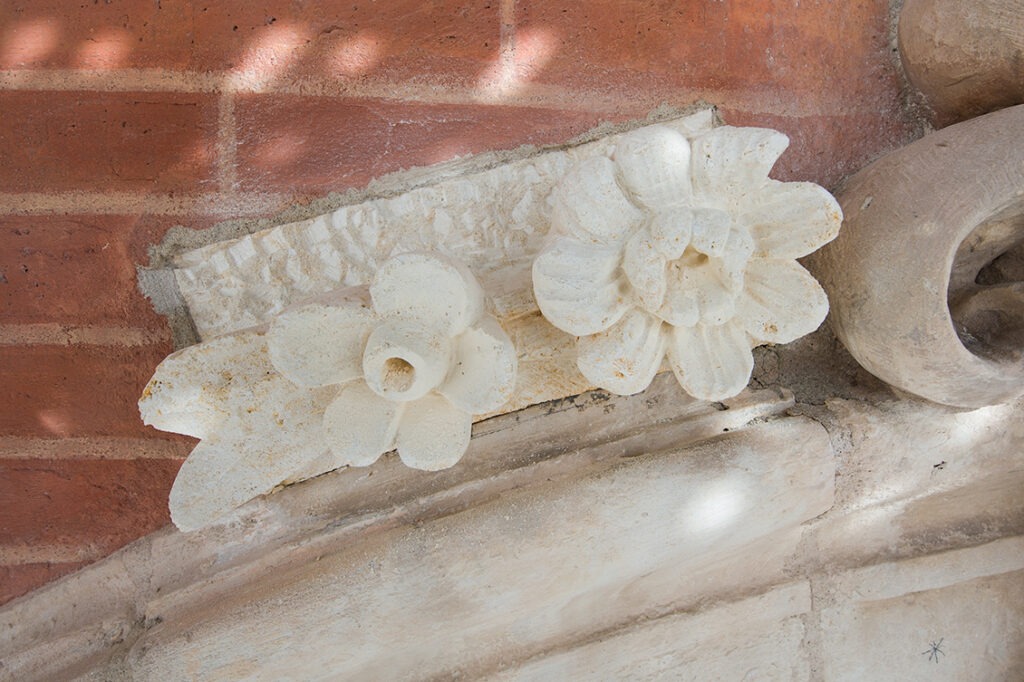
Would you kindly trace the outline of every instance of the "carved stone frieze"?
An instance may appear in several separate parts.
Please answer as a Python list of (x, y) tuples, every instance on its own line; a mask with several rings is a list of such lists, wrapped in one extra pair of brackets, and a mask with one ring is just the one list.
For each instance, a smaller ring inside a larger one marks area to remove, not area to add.
[[(460, 261), (474, 274), (491, 301), (494, 314), (513, 341), (518, 352), (518, 381), (502, 412), (590, 390), (596, 386), (577, 370), (575, 340), (550, 324), (539, 312), (532, 290), (530, 267), (551, 231), (551, 192), (568, 170), (588, 159), (609, 155), (620, 133), (580, 145), (554, 150), (465, 175), (449, 177), (444, 169), (424, 169), (419, 188), (346, 206), (316, 218), (283, 225), (179, 254), (171, 271), (200, 337), (204, 340), (265, 325), (290, 306), (341, 288), (368, 286), (381, 263), (395, 255), (413, 251), (438, 253)], [(708, 109), (660, 124), (687, 136), (715, 125), (715, 111)]]
[(367, 466), (392, 448), (414, 469), (436, 470), (453, 466), (468, 446), (473, 421), (600, 386), (625, 395), (646, 389), (665, 356), (684, 388), (697, 398), (719, 400), (737, 395), (750, 379), (753, 345), (790, 341), (817, 328), (829, 308), (820, 286), (794, 261), (834, 237), (841, 219), (836, 201), (816, 184), (774, 182), (767, 174), (789, 140), (771, 130), (717, 126), (711, 109), (693, 115), (433, 184), (184, 254), (173, 273), (204, 341), (162, 362), (140, 403), (145, 423), (202, 439), (179, 473), (171, 493), (172, 518), (181, 529), (199, 528), (273, 488), (347, 466)]
[[(529, 290), (529, 264), (544, 244), (551, 225), (550, 193), (569, 169), (589, 159), (608, 155), (621, 134), (613, 134), (582, 145), (545, 152), (466, 175), (445, 178), (444, 169), (428, 169), (415, 189), (346, 206), (316, 218), (274, 227), (254, 234), (189, 251), (177, 257), (173, 275), (203, 340), (267, 322), (290, 305), (340, 287), (368, 285), (382, 262), (396, 254), (413, 251), (439, 252), (461, 261), (476, 275), (493, 298), (500, 317), (535, 309)], [(661, 124), (686, 135), (710, 127), (716, 122), (713, 109), (705, 109), (689, 116)], [(502, 284), (516, 264), (525, 268), (522, 283)], [(524, 306), (523, 293), (530, 299)]]
[(515, 382), (517, 358), (511, 341), (494, 318), (485, 312), (483, 291), (464, 266), (432, 254), (408, 253), (385, 261), (369, 288), (350, 288), (285, 311), (266, 329), (234, 333), (181, 351), (162, 363), (139, 404), (145, 423), (202, 438), (176, 477), (170, 496), (171, 517), (180, 528), (196, 528), (286, 481), (305, 479), (343, 466), (366, 466), (396, 446), (403, 462), (416, 469), (437, 470), (455, 465), (469, 445), (473, 416), (495, 410), (507, 402)]

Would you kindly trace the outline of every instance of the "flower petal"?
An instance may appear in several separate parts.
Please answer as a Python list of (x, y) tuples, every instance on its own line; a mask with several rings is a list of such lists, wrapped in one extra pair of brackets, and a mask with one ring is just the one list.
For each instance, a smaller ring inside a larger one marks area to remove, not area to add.
[(694, 269), (688, 272), (683, 279), (683, 286), (696, 289), (701, 321), (706, 325), (720, 325), (733, 317), (735, 313), (735, 305), (737, 294), (732, 288), (735, 284), (721, 262), (712, 261), (707, 266)]
[(668, 286), (664, 305), (657, 313), (674, 326), (692, 326), (699, 321), (711, 325), (719, 325), (732, 318), (741, 280), (735, 276), (720, 259), (712, 258), (698, 264), (689, 263), (687, 259), (676, 261), (670, 264), (668, 270)]
[(754, 365), (748, 336), (735, 321), (717, 326), (698, 325), (694, 327), (673, 327), (667, 353), (671, 366), (682, 387), (694, 397), (705, 400), (721, 400), (738, 394), (748, 383)]
[(761, 343), (788, 343), (817, 329), (828, 314), (829, 305), (825, 293), (814, 277), (795, 261), (785, 260), (765, 260), (754, 258), (748, 264), (745, 276), (744, 289), (737, 302), (737, 317), (751, 337)]
[(790, 142), (784, 134), (768, 129), (722, 126), (696, 138), (692, 143), (694, 193), (700, 204), (733, 210), (738, 207), (729, 204), (760, 188), (768, 181), (768, 174), (776, 161)]
[(691, 193), (690, 176), (690, 146), (683, 134), (664, 126), (656, 125), (643, 128), (624, 134), (616, 144), (612, 157), (617, 164), (624, 184), (641, 205), (657, 210), (677, 205), (689, 203)]
[(267, 333), (267, 342), (270, 359), (275, 368), (291, 381), (301, 386), (314, 387), (342, 383), (362, 375), (362, 352), (375, 320), (373, 313), (362, 305), (354, 302), (347, 305), (337, 306), (310, 304), (283, 313), (274, 320)]
[[(144, 423), (160, 429), (204, 439), (217, 432), (219, 426), (233, 415), (249, 408), (254, 389), (272, 377), (286, 382), (267, 360), (265, 334), (249, 330), (218, 337), (177, 351), (162, 361), (144, 391), (138, 405)], [(238, 363), (239, 356), (253, 358), (252, 363)]]
[(493, 317), (485, 316), (478, 325), (467, 330), (455, 341), (454, 363), (446, 381), (439, 390), (455, 407), (469, 414), (482, 414), (498, 408), (510, 399), (515, 386), (517, 363), (516, 352), (511, 340)]
[(322, 429), (327, 444), (335, 456), (337, 465), (368, 466), (377, 460), (381, 455), (394, 447), (396, 429), (401, 415), (401, 404), (389, 401), (377, 395), (362, 381), (357, 380), (343, 386), (339, 394), (323, 413)]
[(693, 210), (691, 244), (697, 250), (709, 256), (720, 257), (725, 250), (729, 239), (732, 220), (729, 214), (722, 210), (702, 208)]
[[(228, 512), (256, 496), (272, 489), (277, 483), (273, 474), (248, 465), (247, 461), (239, 461), (248, 455), (249, 451), (243, 447), (245, 443), (232, 439), (221, 440), (216, 433), (198, 443), (179, 470), (171, 489), (168, 502), (172, 521), (181, 531), (188, 532), (209, 525)], [(222, 426), (231, 427), (230, 433), (238, 433), (239, 427), (238, 422), (230, 422)]]
[(434, 254), (413, 252), (394, 256), (383, 263), (370, 286), (370, 293), (375, 310), (381, 317), (396, 317), (420, 323), (451, 335), (460, 333), (477, 320), (484, 311), (483, 292), (470, 271), (460, 263)]
[(602, 331), (618, 320), (628, 308), (628, 285), (619, 268), (621, 258), (618, 249), (583, 244), (571, 238), (559, 237), (540, 253), (533, 265), (534, 293), (542, 313), (557, 328), (575, 335), (585, 335)]
[(363, 356), (363, 377), (366, 384), (373, 392), (389, 401), (406, 402), (418, 399), (443, 383), (451, 367), (454, 343), (452, 337), (442, 333), (437, 333), (436, 328), (402, 319), (391, 319), (377, 326), (369, 336)]
[(661, 320), (643, 311), (633, 308), (620, 321), (605, 332), (580, 338), (577, 344), (577, 365), (585, 377), (595, 385), (621, 395), (631, 395), (642, 391), (647, 388), (660, 367), (665, 350), (665, 341)]
[(684, 278), (677, 268), (671, 265), (669, 269), (668, 284), (664, 302), (657, 312), (658, 316), (671, 325), (689, 327), (697, 324), (700, 319), (700, 309), (697, 299), (697, 291), (686, 289)]
[(742, 274), (750, 258), (754, 248), (754, 243), (746, 227), (733, 221), (730, 228), (729, 235), (721, 256), (724, 272), (731, 281), (735, 280), (735, 285), (737, 289), (742, 281)]
[(429, 471), (435, 471), (451, 467), (459, 461), (468, 447), (471, 437), (472, 416), (457, 408), (440, 394), (430, 394), (407, 405), (398, 429), (397, 446), (400, 458), (409, 467)]
[(231, 510), (260, 495), (268, 492), (318, 459), (325, 451), (318, 422), (324, 403), (324, 391), (295, 391), (282, 376), (275, 374), (259, 391), (261, 399), (252, 406), (252, 411), (234, 415), (195, 447), (179, 471), (171, 490), (169, 504), (173, 521), (183, 532), (207, 526)]
[(563, 177), (553, 192), (552, 226), (557, 233), (573, 236), (584, 243), (606, 246), (619, 246), (638, 228), (643, 217), (642, 212), (630, 202), (617, 183), (615, 176), (615, 164), (605, 156), (589, 158)]
[(622, 268), (633, 287), (637, 297), (644, 308), (654, 312), (661, 306), (664, 299), (667, 284), (666, 280), (667, 258), (656, 249), (653, 238), (648, 230), (640, 230), (628, 241), (624, 250)]
[(693, 218), (693, 211), (685, 207), (677, 207), (666, 211), (658, 212), (652, 220), (648, 229), (652, 237), (654, 246), (669, 260), (679, 258), (690, 244), (692, 236)]
[(809, 254), (835, 238), (842, 222), (842, 211), (834, 197), (825, 189), (813, 183), (781, 182), (771, 181), (751, 200), (753, 207), (741, 215), (739, 221), (747, 226), (755, 244), (755, 257), (795, 259)]

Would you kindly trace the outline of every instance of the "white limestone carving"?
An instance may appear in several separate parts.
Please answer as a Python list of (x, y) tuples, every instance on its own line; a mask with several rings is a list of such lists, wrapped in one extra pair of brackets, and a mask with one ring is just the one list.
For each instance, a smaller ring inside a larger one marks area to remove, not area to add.
[[(473, 421), (589, 390), (597, 383), (623, 394), (646, 388), (667, 350), (691, 395), (717, 399), (734, 395), (747, 383), (754, 343), (787, 341), (816, 327), (828, 308), (816, 283), (792, 260), (834, 236), (839, 219), (834, 200), (819, 187), (805, 183), (782, 184), (766, 178), (769, 168), (787, 143), (783, 135), (756, 129), (716, 128), (712, 110), (659, 125), (540, 155), (337, 210), (332, 213), (180, 255), (175, 276), (204, 341), (162, 362), (140, 403), (145, 423), (202, 439), (179, 473), (171, 493), (172, 519), (183, 530), (205, 526), (255, 497), (343, 466), (367, 466), (391, 448), (411, 467), (433, 471), (454, 465), (466, 448)], [(626, 293), (597, 328), (559, 325), (574, 334), (591, 334), (578, 344), (541, 315), (533, 289), (551, 319), (558, 310), (594, 317), (610, 284)], [(538, 284), (531, 281), (531, 265), (553, 228), (559, 234), (534, 267)], [(597, 246), (579, 241), (588, 235), (605, 242)], [(569, 305), (551, 303), (567, 291)], [(681, 343), (688, 333), (701, 343)]]
[(699, 399), (718, 400), (737, 394), (748, 382), (753, 366), (751, 348), (767, 343), (787, 343), (816, 329), (827, 314), (829, 304), (818, 282), (795, 261), (835, 238), (842, 219), (838, 203), (825, 189), (811, 183), (783, 183), (768, 178), (769, 171), (788, 144), (788, 137), (768, 129), (727, 127), (704, 128), (688, 136), (664, 126), (650, 126), (620, 137), (609, 155), (589, 158), (570, 171), (553, 192), (553, 237), (533, 265), (533, 287), (541, 311), (557, 328), (579, 337), (577, 365), (588, 381), (618, 394), (634, 394), (647, 388), (666, 356), (683, 389)]
[[(612, 134), (584, 144), (533, 154), (515, 161), (472, 166), (472, 171), (446, 165), (410, 171), (401, 178), (374, 182), (376, 198), (344, 206), (311, 219), (275, 226), (235, 239), (218, 242), (180, 254), (175, 260), (174, 277), (203, 340), (267, 322), (289, 306), (340, 287), (368, 285), (381, 263), (396, 254), (413, 251), (442, 252), (457, 259), (471, 269), (481, 281), (494, 279), (516, 263), (530, 264), (543, 245), (551, 224), (550, 192), (570, 168), (590, 158), (606, 155), (622, 134)], [(507, 307), (518, 306), (517, 315), (535, 307), (531, 298), (525, 307), (520, 292), (529, 290), (529, 272), (525, 272), (521, 288), (518, 281), (507, 297), (504, 290), (486, 286), (502, 318)], [(706, 109), (668, 121), (662, 124), (687, 135), (714, 125), (714, 109)]]
[(367, 466), (396, 445), (403, 462), (412, 467), (433, 471), (454, 465), (468, 446), (473, 417), (499, 408), (511, 395), (516, 375), (516, 358), (511, 340), (493, 317), (485, 312), (483, 293), (470, 272), (452, 260), (429, 254), (413, 253), (396, 256), (382, 265), (370, 288), (346, 289), (284, 312), (271, 325), (224, 336), (174, 353), (160, 365), (139, 403), (144, 423), (202, 439), (182, 466), (169, 495), (172, 519), (183, 531), (203, 527), (237, 507), (283, 483), (303, 480), (343, 466)]
[(516, 359), (512, 342), (493, 317), (484, 313), (484, 294), (470, 272), (454, 261), (430, 254), (409, 252), (384, 262), (369, 288), (370, 307), (358, 300), (310, 303), (283, 313), (271, 324), (267, 340), (270, 359), (275, 368), (296, 385), (312, 388), (339, 386), (338, 394), (324, 411), (321, 433), (334, 456), (333, 468), (347, 465), (366, 466), (396, 446), (400, 457), (410, 467), (432, 471), (450, 467), (461, 458), (470, 440), (472, 417), (498, 408), (510, 398), (516, 377)]
[[(538, 310), (532, 290), (530, 267), (551, 229), (551, 191), (569, 169), (590, 158), (608, 155), (621, 134), (612, 134), (587, 143), (539, 153), (506, 163), (470, 164), (470, 170), (447, 165), (408, 172), (406, 177), (375, 182), (376, 198), (343, 206), (322, 216), (274, 227), (183, 253), (174, 260), (173, 276), (201, 338), (205, 340), (269, 323), (286, 308), (343, 287), (367, 286), (382, 263), (395, 254), (416, 251), (447, 253), (470, 268), (488, 294), (496, 316), (519, 350), (519, 382), (502, 412), (585, 392), (595, 387), (576, 368), (575, 341), (545, 320)], [(707, 109), (660, 124), (687, 135), (709, 128), (716, 121), (713, 110)]]

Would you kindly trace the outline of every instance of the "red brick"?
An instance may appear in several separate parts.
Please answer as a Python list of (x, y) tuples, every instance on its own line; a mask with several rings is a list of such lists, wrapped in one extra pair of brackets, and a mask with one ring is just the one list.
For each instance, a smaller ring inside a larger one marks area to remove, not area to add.
[(162, 437), (161, 432), (143, 425), (137, 407), (137, 401), (158, 363), (171, 352), (170, 344), (133, 347), (87, 346), (0, 346), (0, 436), (37, 436), (41, 437), (104, 436)]
[(879, 72), (896, 73), (888, 41), (888, 0), (855, 0), (839, 3), (828, 0), (734, 0), (726, 3), (697, 0), (651, 3), (624, 3), (617, 0), (595, 0), (584, 3), (554, 3), (543, 0), (520, 0), (517, 4), (517, 63), (534, 81), (590, 90), (646, 93), (653, 89), (668, 92), (680, 88), (721, 91), (791, 90), (810, 98), (834, 101), (841, 96), (850, 102), (875, 89)]
[(449, 160), (457, 156), (490, 150), (515, 148), (520, 145), (564, 142), (596, 125), (603, 118), (597, 114), (499, 106), (418, 105), (308, 97), (254, 95), (241, 97), (235, 106), (240, 139), (237, 153), (239, 177), (245, 189), (321, 193), (365, 185), (370, 179), (392, 171)]
[(7, 69), (24, 68), (108, 68), (153, 66), (184, 67), (188, 65), (194, 42), (191, 26), (194, 9), (191, 0), (118, 0), (114, 2), (89, 0), (9, 0), (0, 7), (0, 24), (3, 28), (0, 46), (0, 67)]
[(149, 330), (169, 336), (166, 319), (154, 312), (150, 303), (138, 290), (136, 266), (149, 264), (148, 248), (159, 243), (170, 228), (185, 223), (192, 229), (206, 228), (220, 220), (209, 216), (111, 215), (82, 214), (53, 216), (0, 216), (0, 311), (0, 324), (58, 323), (68, 325), (105, 325)]
[(65, 324), (103, 324), (163, 330), (167, 322), (154, 313), (151, 306), (137, 289), (134, 257), (128, 251), (137, 219), (123, 216), (94, 216), (0, 216), (0, 242), (5, 246), (0, 252), (0, 296), (4, 324), (54, 322)]
[(142, 536), (160, 528), (169, 521), (167, 496), (182, 461), (150, 459), (146, 460), (0, 460), (0, 545), (40, 547), (53, 546), (58, 553), (81, 549), (85, 555), (105, 555)]
[(0, 192), (46, 192), (68, 190), (128, 191), (133, 190), (197, 192), (210, 182), (214, 169), (218, 109), (214, 96), (182, 93), (101, 93), (9, 91), (0, 93), (0, 106), (5, 122), (0, 128)]
[(106, 68), (145, 67), (214, 71), (271, 63), (288, 74), (358, 77), (372, 74), (392, 78), (440, 77), (469, 80), (497, 59), (499, 48), (499, 0), (477, 4), (462, 0), (326, 0), (319, 2), (220, 0), (203, 4), (184, 0), (120, 0), (113, 2), (42, 0), (15, 0), (0, 8), (0, 68)]
[(8, 566), (0, 566), (0, 606), (47, 583), (69, 574), (86, 565), (86, 562), (73, 562), (69, 563), (38, 563)]
[(389, 0), (382, 2), (353, 0), (299, 3), (288, 0), (211, 3), (206, 11), (195, 13), (195, 60), (202, 68), (223, 69), (262, 65), (282, 75), (319, 75), (348, 77), (377, 76), (397, 79), (436, 78), (464, 82), (473, 78), (498, 59), (500, 34), (499, 1), (476, 3), (463, 0)]

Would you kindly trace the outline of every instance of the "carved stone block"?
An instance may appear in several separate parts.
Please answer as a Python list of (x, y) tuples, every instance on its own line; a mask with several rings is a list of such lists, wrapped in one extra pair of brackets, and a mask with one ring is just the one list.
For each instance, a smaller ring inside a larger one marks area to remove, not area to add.
[(809, 183), (780, 183), (767, 176), (789, 139), (771, 130), (717, 126), (712, 110), (425, 186), (402, 194), (344, 207), (328, 214), (180, 255), (174, 275), (204, 341), (162, 362), (139, 404), (146, 423), (203, 439), (180, 471), (171, 493), (172, 518), (180, 528), (196, 529), (254, 497), (342, 466), (367, 466), (393, 447), (408, 465), (430, 471), (454, 466), (469, 444), (472, 422), (599, 386), (624, 395), (645, 390), (666, 356), (682, 386), (698, 399), (721, 400), (737, 395), (750, 381), (754, 345), (788, 342), (817, 328), (829, 308), (821, 288), (795, 260), (835, 237), (841, 218), (837, 203), (824, 189)]

